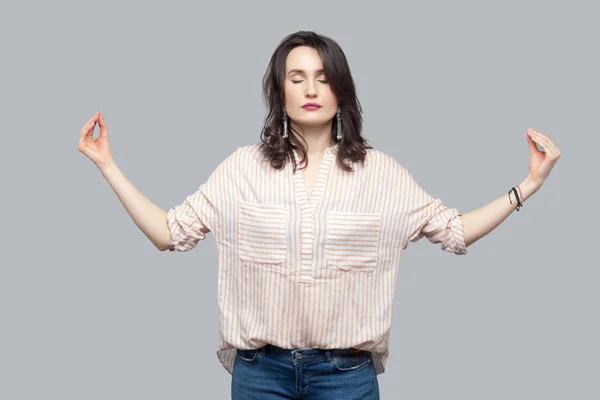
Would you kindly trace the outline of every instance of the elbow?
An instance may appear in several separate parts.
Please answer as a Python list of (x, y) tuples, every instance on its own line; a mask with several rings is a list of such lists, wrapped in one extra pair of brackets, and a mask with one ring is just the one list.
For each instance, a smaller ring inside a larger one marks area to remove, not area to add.
[(163, 243), (158, 243), (160, 244), (155, 244), (155, 246), (158, 250), (162, 252), (166, 251), (170, 249), (170, 243), (165, 244)]
[[(160, 251), (163, 252), (170, 249), (170, 245), (171, 241), (167, 242), (163, 241), (155, 242), (153, 243), (156, 248)], [(169, 238), (170, 240), (170, 237)]]

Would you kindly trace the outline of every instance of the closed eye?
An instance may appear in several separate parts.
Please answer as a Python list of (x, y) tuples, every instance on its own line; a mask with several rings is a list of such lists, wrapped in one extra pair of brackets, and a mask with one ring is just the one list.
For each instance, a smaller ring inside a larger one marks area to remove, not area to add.
[[(327, 80), (319, 80), (319, 82), (325, 83), (329, 83), (329, 81)], [(292, 82), (295, 84), (303, 82), (301, 81), (296, 81), (292, 80)]]

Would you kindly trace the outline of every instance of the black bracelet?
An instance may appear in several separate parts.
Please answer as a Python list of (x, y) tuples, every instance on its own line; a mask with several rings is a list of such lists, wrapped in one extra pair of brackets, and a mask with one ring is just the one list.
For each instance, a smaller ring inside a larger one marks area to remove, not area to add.
[(508, 193), (509, 200), (512, 205), (512, 201), (510, 198), (510, 193), (514, 191), (518, 204), (516, 208), (516, 209), (518, 212), (523, 205), (520, 200), (518, 194), (517, 189), (516, 191), (515, 187), (512, 187), (512, 188)]

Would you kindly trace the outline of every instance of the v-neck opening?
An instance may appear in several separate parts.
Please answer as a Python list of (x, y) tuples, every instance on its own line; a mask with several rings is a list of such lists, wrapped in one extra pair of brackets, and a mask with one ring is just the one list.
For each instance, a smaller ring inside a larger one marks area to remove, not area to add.
[(326, 182), (335, 159), (335, 154), (339, 145), (336, 144), (325, 149), (325, 151), (319, 165), (311, 191), (310, 199), (309, 199), (305, 180), (302, 171), (299, 167), (299, 160), (300, 156), (296, 150), (293, 151), (295, 157), (297, 169), (294, 175), (294, 179), (295, 183), (297, 200), (301, 205), (303, 209), (312, 214), (316, 209), (320, 202), (324, 191)]

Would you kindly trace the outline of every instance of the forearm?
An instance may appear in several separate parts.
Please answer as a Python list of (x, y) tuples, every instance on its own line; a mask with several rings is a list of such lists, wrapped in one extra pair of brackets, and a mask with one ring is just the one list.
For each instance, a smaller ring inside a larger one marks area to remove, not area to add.
[(155, 246), (161, 251), (166, 249), (170, 241), (171, 237), (166, 218), (167, 213), (144, 196), (127, 178), (119, 169), (114, 162), (106, 166), (99, 167), (99, 170), (110, 185), (131, 218), (138, 227)]
[[(493, 201), (481, 207), (463, 214), (461, 216), (463, 224), (465, 244), (467, 247), (492, 231), (514, 211), (518, 204), (514, 192), (511, 192), (509, 201), (509, 194), (505, 194)], [(527, 177), (520, 185), (521, 191), (519, 195), (522, 204), (540, 188)]]

